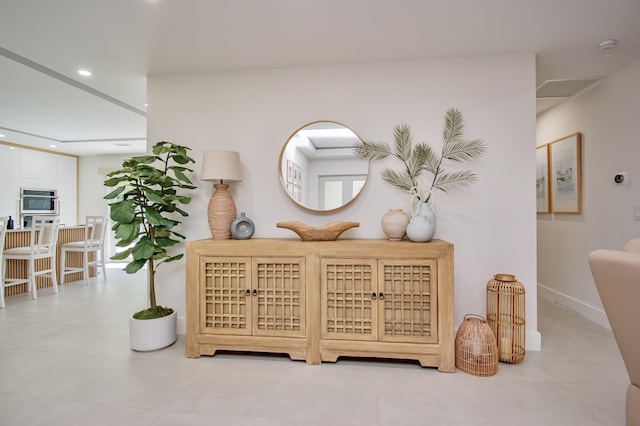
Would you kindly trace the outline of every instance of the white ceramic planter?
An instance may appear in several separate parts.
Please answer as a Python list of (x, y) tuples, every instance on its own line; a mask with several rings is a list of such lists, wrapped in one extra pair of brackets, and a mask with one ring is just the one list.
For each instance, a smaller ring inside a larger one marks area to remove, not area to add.
[(175, 310), (172, 314), (161, 318), (146, 320), (140, 320), (134, 319), (132, 315), (129, 320), (130, 338), (130, 348), (137, 351), (150, 351), (160, 349), (168, 346), (174, 343), (177, 338), (177, 314)]

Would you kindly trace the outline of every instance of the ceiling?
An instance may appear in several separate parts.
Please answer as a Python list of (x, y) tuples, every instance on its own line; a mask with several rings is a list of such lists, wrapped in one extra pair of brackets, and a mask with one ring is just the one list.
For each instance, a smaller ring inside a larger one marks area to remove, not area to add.
[[(573, 84), (573, 80), (591, 79), (595, 82), (640, 57), (640, 0), (459, 0), (439, 1), (417, 0), (147, 0), (0, 0), (0, 132), (2, 141), (79, 155), (144, 152), (146, 145), (146, 76), (158, 74), (412, 60), (467, 56), (505, 55), (535, 53), (537, 65), (537, 87), (549, 80), (544, 99), (538, 99), (538, 113), (590, 85)], [(606, 39), (617, 39), (618, 48), (603, 52), (597, 46)], [(566, 88), (568, 84), (577, 88), (556, 98), (555, 87)], [(81, 68), (92, 70), (92, 77), (80, 77), (77, 72)]]

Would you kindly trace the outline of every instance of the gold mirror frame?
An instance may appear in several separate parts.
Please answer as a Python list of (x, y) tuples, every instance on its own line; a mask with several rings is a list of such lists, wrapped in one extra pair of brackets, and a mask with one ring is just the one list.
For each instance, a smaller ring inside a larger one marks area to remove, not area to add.
[[(302, 208), (313, 212), (324, 213), (337, 211), (352, 203), (362, 192), (369, 176), (370, 162), (356, 158), (352, 148), (354, 144), (363, 140), (350, 128), (339, 122), (328, 120), (318, 120), (303, 125), (294, 131), (286, 140), (280, 152), (278, 163), (278, 172), (282, 188), (289, 198)], [(320, 181), (327, 181), (330, 187), (332, 183), (342, 187), (341, 203), (334, 202), (332, 208), (320, 208), (320, 203), (325, 195), (320, 185)], [(349, 188), (345, 183), (350, 184)]]

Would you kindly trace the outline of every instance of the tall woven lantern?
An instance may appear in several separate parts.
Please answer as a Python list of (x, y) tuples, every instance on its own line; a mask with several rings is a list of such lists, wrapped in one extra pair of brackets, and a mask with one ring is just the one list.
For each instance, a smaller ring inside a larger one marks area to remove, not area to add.
[(466, 314), (458, 329), (455, 339), (455, 366), (464, 372), (478, 376), (490, 376), (496, 374), (498, 367), (498, 358), (496, 341), (493, 333), (483, 316), (472, 314)]
[(496, 337), (499, 361), (509, 363), (519, 363), (525, 358), (525, 335), (526, 331), (525, 310), (525, 287), (516, 279), (515, 275), (505, 274), (497, 274), (487, 283), (487, 321)]

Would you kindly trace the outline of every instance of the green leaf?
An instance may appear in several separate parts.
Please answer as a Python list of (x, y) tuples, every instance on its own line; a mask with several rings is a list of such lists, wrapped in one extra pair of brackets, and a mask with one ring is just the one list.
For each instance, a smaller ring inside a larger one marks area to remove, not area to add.
[(165, 264), (167, 262), (172, 262), (181, 259), (183, 256), (183, 254), (179, 254), (168, 258), (164, 260)]
[(168, 204), (167, 200), (160, 194), (156, 191), (148, 188), (146, 188), (142, 190), (145, 194), (145, 195), (150, 202), (159, 204), (164, 205)]
[(170, 238), (162, 237), (156, 237), (156, 242), (159, 246), (164, 247), (169, 247), (175, 245), (179, 243), (179, 241)]
[(143, 267), (144, 267), (147, 261), (146, 259), (141, 259), (139, 260), (135, 260), (126, 265), (127, 266), (123, 269), (126, 273), (131, 274), (135, 273)]
[(189, 162), (189, 157), (182, 155), (174, 155), (173, 158), (174, 161), (179, 164), (188, 164)]
[(103, 197), (103, 199), (113, 199), (115, 198), (123, 192), (126, 188), (125, 186), (120, 186)]
[(158, 211), (153, 208), (149, 207), (145, 207), (145, 216), (147, 220), (151, 225), (158, 226), (162, 226), (166, 225), (166, 221)]
[(117, 185), (122, 182), (126, 180), (126, 178), (119, 177), (117, 178), (111, 178), (104, 181), (104, 185), (108, 187), (112, 187)]
[(115, 260), (122, 260), (126, 259), (130, 255), (133, 248), (129, 248), (121, 252), (117, 253), (110, 257), (110, 259)]
[(109, 206), (110, 208), (110, 217), (114, 222), (121, 223), (125, 224), (132, 223), (135, 217), (135, 201), (132, 199), (128, 199), (123, 201), (111, 203)]
[(116, 240), (123, 240), (127, 244), (137, 238), (139, 233), (139, 224), (136, 222), (128, 224), (126, 223), (117, 223), (114, 225), (115, 235)]
[(157, 143), (152, 147), (152, 151), (156, 156), (161, 154), (163, 153), (170, 152), (171, 148), (171, 144), (170, 143), (165, 141), (162, 141)]
[(153, 256), (155, 249), (155, 245), (151, 242), (149, 238), (143, 235), (138, 241), (133, 248), (132, 253), (134, 260), (145, 260), (149, 259)]
[(191, 184), (191, 181), (182, 171), (178, 170), (174, 170), (174, 173), (177, 179), (183, 182)]
[(132, 161), (142, 164), (150, 164), (156, 161), (159, 158), (155, 155), (146, 155), (144, 156), (140, 156), (132, 157)]
[(183, 240), (187, 238), (183, 235), (179, 233), (172, 231), (172, 234), (176, 237), (183, 239)]

